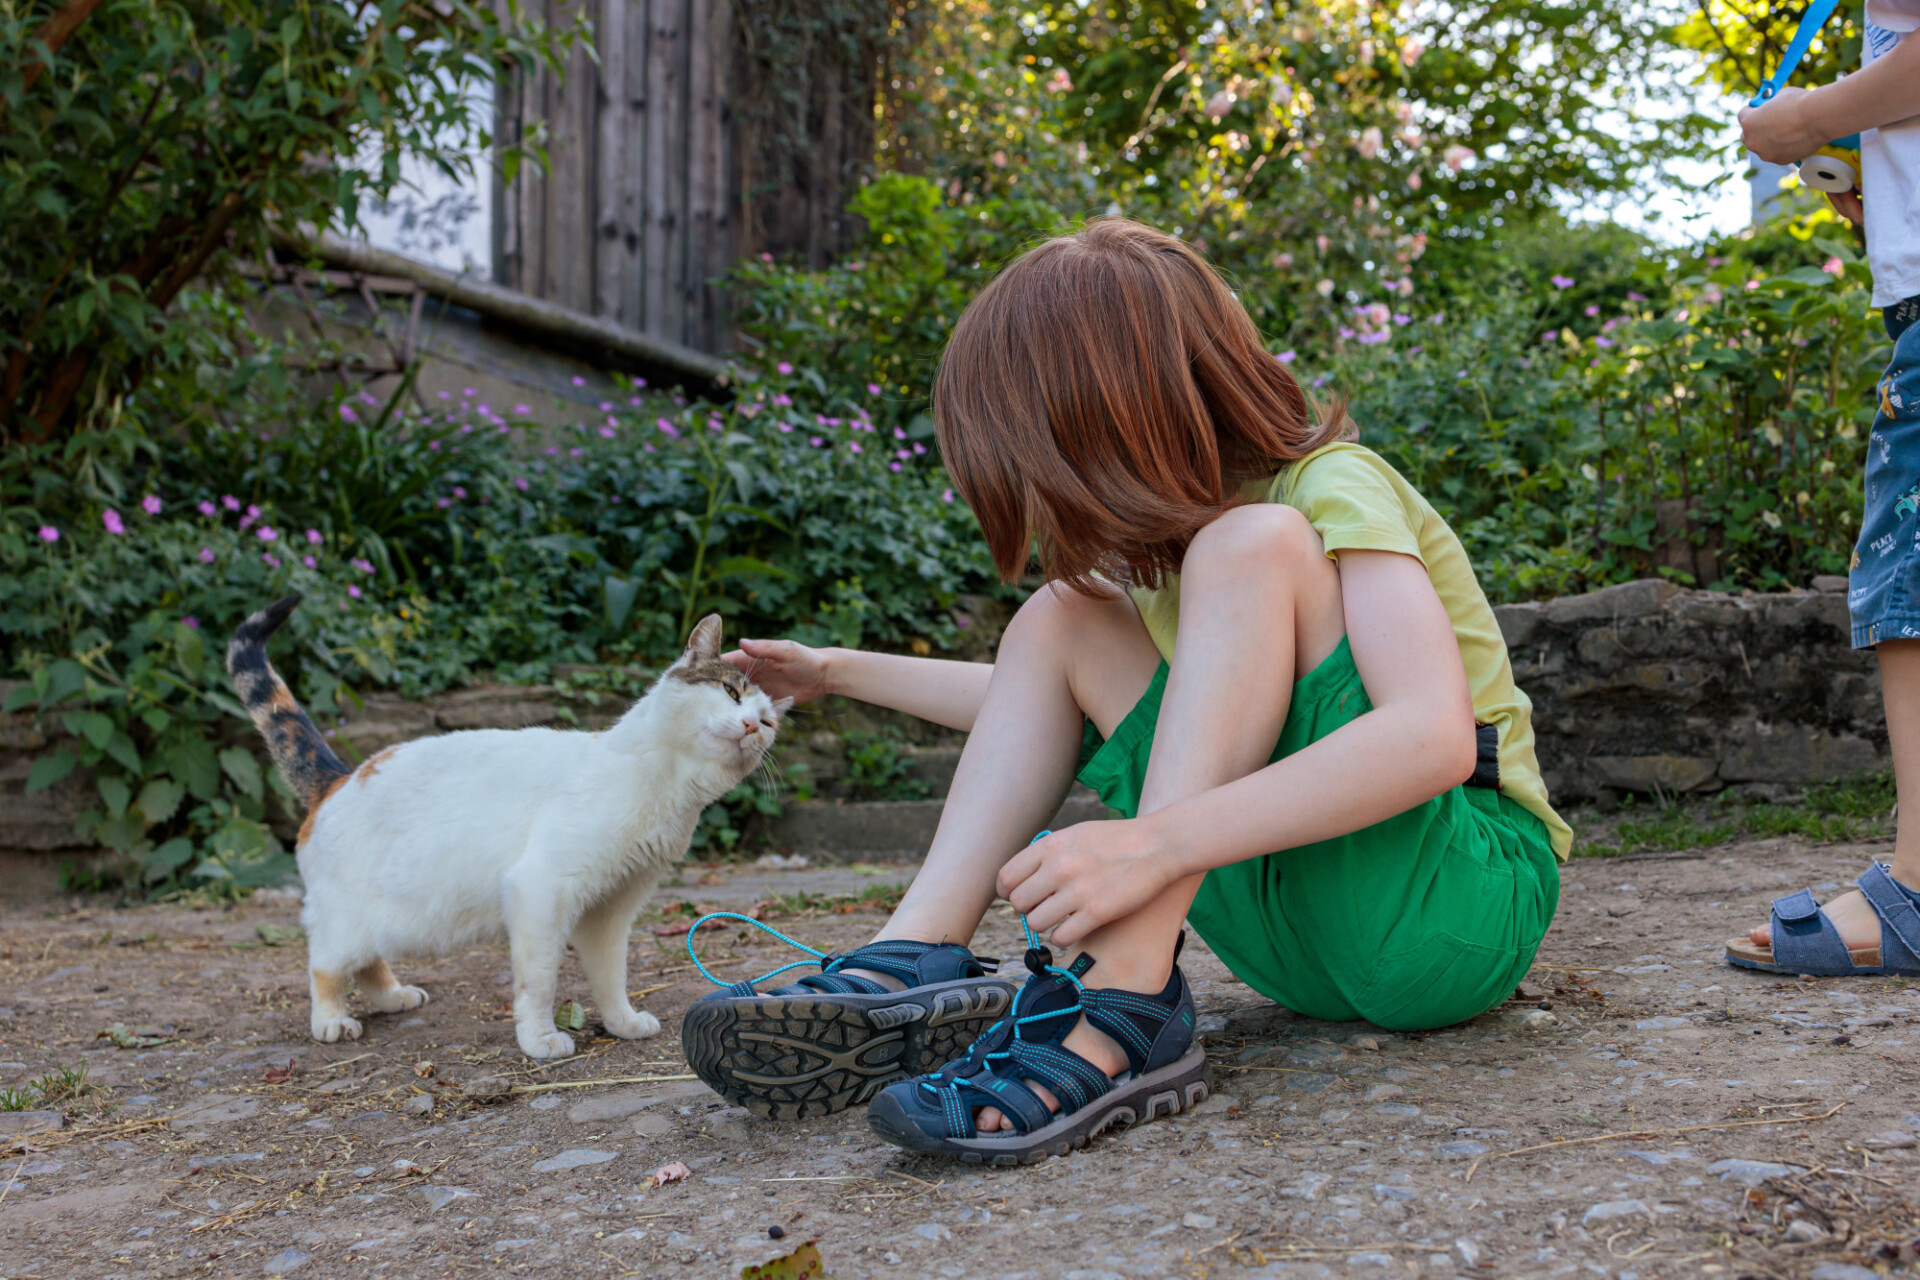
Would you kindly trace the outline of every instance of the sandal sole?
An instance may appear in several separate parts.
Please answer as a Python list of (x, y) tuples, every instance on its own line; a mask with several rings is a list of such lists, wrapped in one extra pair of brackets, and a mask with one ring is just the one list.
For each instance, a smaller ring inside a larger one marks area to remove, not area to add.
[[(1803, 969), (1782, 966), (1773, 962), (1770, 948), (1764, 949), (1744, 940), (1736, 939), (1726, 943), (1726, 959), (1730, 965), (1756, 971), (1792, 976), (1799, 976), (1807, 971)], [(1878, 947), (1850, 949), (1850, 957), (1854, 968), (1844, 973), (1812, 975), (1838, 977), (1899, 975), (1902, 970), (1885, 968), (1880, 964), (1882, 950)]]
[(867, 1101), (892, 1081), (932, 1071), (958, 1057), (1012, 1005), (1014, 985), (993, 979), (963, 979), (877, 995), (772, 996), (711, 998), (695, 1002), (682, 1021), (684, 1055), (693, 1073), (731, 1102), (772, 1120), (828, 1116)]
[(1029, 1134), (997, 1138), (956, 1139), (936, 1137), (915, 1127), (892, 1096), (882, 1096), (868, 1108), (868, 1122), (877, 1136), (892, 1144), (918, 1153), (956, 1158), (969, 1163), (1008, 1166), (1032, 1164), (1082, 1148), (1105, 1131), (1147, 1122), (1193, 1108), (1211, 1094), (1211, 1075), (1203, 1046), (1196, 1045), (1174, 1063), (1126, 1082), (1079, 1111), (1056, 1118), (1054, 1122)]

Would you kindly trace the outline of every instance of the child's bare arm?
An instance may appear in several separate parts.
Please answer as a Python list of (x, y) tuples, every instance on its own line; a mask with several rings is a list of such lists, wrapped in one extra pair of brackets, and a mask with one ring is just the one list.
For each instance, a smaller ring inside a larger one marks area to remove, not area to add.
[(797, 705), (830, 693), (893, 709), (955, 729), (970, 730), (985, 696), (993, 668), (990, 664), (908, 657), (848, 649), (816, 649), (787, 640), (743, 640), (742, 648), (726, 655), (726, 660), (749, 674), (772, 697), (792, 697)]
[(1745, 145), (1762, 159), (1775, 163), (1798, 163), (1832, 140), (1920, 115), (1920, 35), (1906, 40), (1865, 68), (1834, 83), (1812, 90), (1786, 88), (1763, 106), (1743, 108), (1739, 114)]

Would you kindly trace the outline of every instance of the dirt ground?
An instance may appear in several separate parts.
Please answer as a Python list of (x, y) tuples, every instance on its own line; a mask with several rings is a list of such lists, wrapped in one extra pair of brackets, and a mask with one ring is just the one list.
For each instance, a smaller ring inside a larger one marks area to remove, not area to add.
[[(1767, 842), (1667, 858), (1576, 861), (1567, 868), (1560, 918), (1518, 1000), (1469, 1024), (1415, 1036), (1293, 1018), (1234, 980), (1202, 946), (1187, 951), (1215, 1071), (1215, 1095), (1195, 1111), (1096, 1141), (1087, 1151), (1020, 1171), (955, 1166), (904, 1155), (872, 1138), (860, 1113), (779, 1125), (745, 1114), (683, 1076), (677, 1016), (707, 988), (653, 914), (634, 933), (632, 984), (666, 1027), (637, 1044), (595, 1037), (574, 1060), (537, 1070), (513, 1045), (504, 948), (482, 949), (399, 970), (434, 998), (416, 1013), (369, 1017), (359, 1043), (311, 1044), (296, 906), (285, 900), (223, 910), (72, 903), (0, 911), (0, 1088), (85, 1065), (91, 1089), (57, 1103), (63, 1128), (28, 1134), (31, 1112), (0, 1115), (0, 1277), (530, 1274), (735, 1276), (813, 1239), (831, 1277), (1524, 1276), (1855, 1278), (1920, 1273), (1920, 984), (1891, 979), (1803, 981), (1728, 970), (1719, 946), (1790, 888), (1851, 880), (1877, 848)], [(799, 870), (689, 868), (671, 897), (734, 910), (779, 894), (851, 895), (910, 876), (911, 867)], [(781, 916), (780, 926), (822, 947), (857, 944), (882, 917), (870, 908)], [(776, 943), (725, 929), (702, 933), (703, 950), (727, 977), (743, 976), (785, 959)], [(1017, 920), (992, 915), (978, 948), (1017, 957)], [(691, 1176), (650, 1188), (649, 1174), (675, 1161)]]

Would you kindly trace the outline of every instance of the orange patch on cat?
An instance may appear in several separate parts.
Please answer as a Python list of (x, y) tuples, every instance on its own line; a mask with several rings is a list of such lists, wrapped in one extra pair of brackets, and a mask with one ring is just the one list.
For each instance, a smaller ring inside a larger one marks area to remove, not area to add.
[(398, 750), (398, 744), (383, 749), (365, 761), (355, 772), (354, 776), (363, 785), (378, 772), (381, 765)]
[(312, 998), (315, 1004), (324, 1007), (344, 1009), (349, 987), (347, 974), (315, 969), (310, 971)]
[(314, 822), (322, 806), (346, 781), (346, 776), (337, 776), (329, 780), (310, 804), (296, 836), (296, 851), (303, 848), (310, 838)]
[(275, 710), (284, 711), (298, 711), (299, 707), (285, 684), (279, 680), (275, 680), (272, 685), (270, 704)]
[(389, 990), (399, 984), (386, 959), (378, 959), (356, 971), (355, 977), (362, 989), (370, 993)]

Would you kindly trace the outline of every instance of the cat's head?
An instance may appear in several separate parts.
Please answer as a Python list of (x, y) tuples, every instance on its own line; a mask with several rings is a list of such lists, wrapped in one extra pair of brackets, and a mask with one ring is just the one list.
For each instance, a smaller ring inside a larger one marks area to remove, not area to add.
[(721, 658), (722, 621), (719, 615), (711, 614), (694, 626), (683, 655), (665, 672), (652, 695), (663, 699), (683, 749), (694, 751), (720, 767), (745, 773), (755, 767), (771, 748), (785, 714), (792, 705), (791, 698), (771, 699), (745, 674)]

